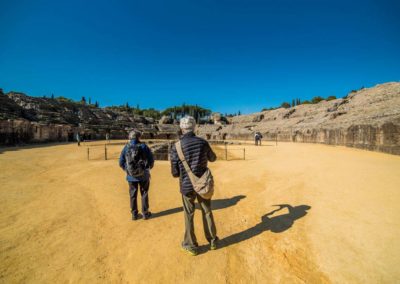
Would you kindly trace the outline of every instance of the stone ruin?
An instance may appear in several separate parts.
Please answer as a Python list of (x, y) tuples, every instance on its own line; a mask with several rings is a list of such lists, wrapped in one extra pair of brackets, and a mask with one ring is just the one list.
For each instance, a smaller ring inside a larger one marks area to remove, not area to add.
[(108, 108), (99, 108), (92, 106), (64, 100), (31, 97), (21, 93), (12, 92), (5, 94), (0, 90), (0, 145), (12, 145), (28, 143), (59, 142), (75, 141), (76, 134), (79, 133), (84, 140), (90, 140), (105, 139), (107, 133), (111, 139), (127, 139), (127, 134), (131, 129), (136, 128), (142, 131), (144, 139), (176, 139), (180, 128), (176, 125), (158, 124), (151, 118), (133, 115), (122, 111), (118, 111)]
[(320, 143), (332, 145), (340, 145), (400, 155), (400, 82), (384, 83), (371, 88), (364, 88), (358, 91), (351, 92), (347, 97), (330, 101), (323, 101), (317, 104), (311, 104), (299, 105), (288, 109), (282, 108), (246, 115), (237, 116), (230, 119), (230, 125), (219, 125), (219, 124), (199, 126), (197, 130), (197, 134), (207, 139), (221, 140), (230, 139), (254, 139), (255, 132), (261, 132), (265, 140), (273, 140), (295, 142)]
[[(286, 109), (282, 108), (229, 118), (229, 121), (222, 121), (221, 115), (216, 114), (212, 115), (213, 123), (197, 126), (196, 134), (209, 140), (230, 140), (253, 139), (255, 131), (261, 132), (265, 140), (271, 140), (295, 142), (320, 143), (332, 145), (340, 145), (400, 155), (400, 82), (391, 82), (352, 92), (345, 98), (328, 101), (323, 101), (317, 104), (305, 104)], [(80, 133), (87, 140), (102, 139), (109, 133), (111, 139), (126, 139), (128, 131), (133, 128), (139, 128), (143, 133), (143, 138), (164, 139), (178, 139), (179, 127), (176, 122), (168, 117), (162, 117), (158, 123), (149, 117), (135, 116), (123, 111), (118, 111), (108, 108), (98, 108), (73, 102), (47, 98), (33, 98), (20, 93), (11, 92), (5, 95), (0, 89), (0, 145), (13, 145), (22, 143), (74, 141), (76, 133)]]

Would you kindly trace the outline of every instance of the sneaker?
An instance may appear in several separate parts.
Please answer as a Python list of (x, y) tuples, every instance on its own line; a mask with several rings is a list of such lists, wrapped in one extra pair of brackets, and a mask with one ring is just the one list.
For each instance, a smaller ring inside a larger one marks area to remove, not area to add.
[(189, 248), (182, 246), (181, 249), (186, 252), (192, 256), (194, 256), (198, 255), (198, 254), (197, 250), (193, 249), (194, 248)]
[(152, 213), (150, 212), (145, 213), (147, 214), (143, 214), (143, 218), (144, 220), (148, 220), (152, 215)]
[(139, 214), (133, 214), (132, 216), (132, 220), (136, 221), (137, 220), (141, 218), (141, 215)]
[(217, 238), (216, 240), (212, 241), (211, 240), (210, 246), (210, 250), (216, 250), (217, 248), (217, 243), (219, 239)]

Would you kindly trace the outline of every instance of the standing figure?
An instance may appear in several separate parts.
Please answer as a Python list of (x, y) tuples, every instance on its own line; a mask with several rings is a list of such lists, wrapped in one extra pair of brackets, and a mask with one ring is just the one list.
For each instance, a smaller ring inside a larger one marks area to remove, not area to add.
[(80, 144), (81, 138), (79, 133), (76, 134), (77, 145), (80, 146)]
[[(195, 200), (197, 199), (201, 209), (205, 236), (210, 245), (210, 250), (215, 250), (217, 246), (218, 237), (211, 207), (211, 199), (205, 199), (194, 190), (190, 175), (193, 174), (198, 178), (203, 176), (206, 172), (208, 168), (208, 161), (213, 162), (216, 160), (216, 156), (207, 141), (195, 135), (194, 131), (196, 124), (194, 117), (187, 116), (181, 119), (180, 126), (183, 135), (180, 139), (180, 154), (177, 151), (177, 144), (174, 144), (171, 149), (171, 170), (173, 177), (179, 177), (180, 185), (180, 190), (182, 197), (185, 225), (184, 239), (182, 243), (182, 249), (194, 256), (198, 254), (198, 245), (194, 229)], [(190, 170), (190, 172), (187, 171), (184, 164), (179, 156), (181, 154)]]
[(261, 146), (261, 140), (263, 137), (261, 133), (260, 132), (256, 132), (254, 137), (255, 139), (255, 145), (257, 146)]
[(141, 218), (138, 210), (137, 201), (138, 190), (140, 190), (142, 205), (142, 215), (144, 220), (150, 219), (151, 213), (149, 210), (149, 199), (148, 195), (150, 184), (150, 169), (152, 169), (154, 165), (154, 161), (152, 153), (148, 146), (140, 141), (141, 133), (140, 131), (135, 129), (129, 133), (129, 142), (123, 149), (120, 156), (119, 163), (120, 167), (127, 173), (126, 179), (129, 185), (130, 204), (132, 217), (132, 221)]

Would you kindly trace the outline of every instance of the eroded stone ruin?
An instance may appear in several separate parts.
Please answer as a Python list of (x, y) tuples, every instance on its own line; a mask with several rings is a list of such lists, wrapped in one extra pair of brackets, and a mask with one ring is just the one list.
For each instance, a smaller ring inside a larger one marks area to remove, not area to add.
[[(236, 116), (226, 121), (221, 121), (221, 116), (213, 115), (211, 123), (197, 126), (197, 134), (209, 140), (244, 139), (253, 139), (255, 131), (261, 132), (266, 140), (317, 143), (340, 145), (396, 154), (400, 154), (400, 83), (394, 82), (378, 85), (374, 87), (352, 92), (345, 98), (328, 101), (323, 101), (317, 104), (305, 104), (286, 109), (282, 108), (246, 115)], [(164, 117), (157, 122), (153, 119), (107, 108), (100, 108), (68, 101), (62, 101), (55, 99), (30, 97), (21, 93), (11, 92), (5, 95), (0, 89), (0, 145), (13, 145), (23, 143), (73, 141), (76, 133), (81, 133), (83, 140), (105, 139), (107, 132), (114, 139), (126, 139), (128, 131), (133, 128), (139, 128), (143, 133), (143, 138), (164, 139), (178, 139), (179, 127), (171, 118)]]
[(0, 91), (0, 145), (14, 145), (24, 143), (57, 142), (61, 142), (74, 141), (77, 133), (81, 133), (82, 139), (88, 140), (105, 139), (107, 132), (111, 139), (126, 139), (128, 131), (133, 128), (137, 128), (142, 131), (144, 139), (150, 138), (161, 139), (173, 139), (178, 137), (179, 128), (177, 125), (161, 124), (156, 123), (154, 119), (130, 114), (126, 112), (113, 110), (106, 108), (100, 108), (69, 101), (61, 101), (57, 99), (31, 97), (21, 93), (12, 92), (5, 94)]
[(351, 92), (346, 98), (329, 101), (323, 101), (317, 104), (305, 104), (286, 109), (282, 108), (252, 114), (233, 117), (228, 125), (221, 125), (217, 124), (201, 126), (198, 130), (199, 135), (209, 139), (253, 139), (255, 131), (261, 132), (265, 139), (283, 141), (315, 143), (321, 143), (333, 145), (341, 145), (396, 154), (400, 154), (400, 82), (382, 84), (371, 88), (365, 88), (358, 91)]

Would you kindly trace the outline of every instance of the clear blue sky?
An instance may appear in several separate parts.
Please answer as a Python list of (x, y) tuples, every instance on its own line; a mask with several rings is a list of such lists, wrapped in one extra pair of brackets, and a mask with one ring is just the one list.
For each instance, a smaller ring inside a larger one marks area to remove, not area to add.
[(21, 91), (34, 96), (51, 95), (70, 97), (77, 100), (84, 96), (100, 102), (101, 106), (126, 103), (160, 109), (177, 104), (198, 104), (224, 113), (237, 112), (247, 113), (257, 111), (264, 107), (276, 106), (293, 98), (309, 99), (314, 96), (343, 96), (352, 89), (384, 82), (400, 80), (400, 1), (340, 1), (316, 0), (312, 1), (288, 0), (271, 1), (265, 0), (192, 0), (90, 1), (74, 0), (62, 1), (0, 0), (0, 87), (7, 91)]

